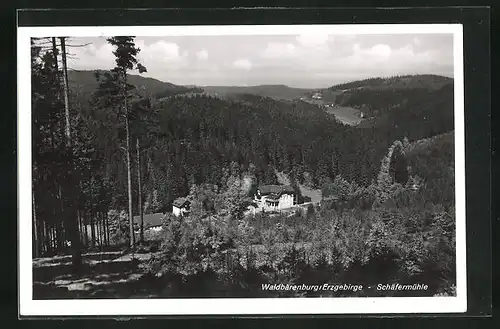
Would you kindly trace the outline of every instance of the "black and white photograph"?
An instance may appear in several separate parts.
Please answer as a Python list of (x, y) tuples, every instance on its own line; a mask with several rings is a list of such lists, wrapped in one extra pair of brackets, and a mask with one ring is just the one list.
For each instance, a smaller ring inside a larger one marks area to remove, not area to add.
[(30, 315), (296, 314), (466, 312), (464, 119), (462, 26), (458, 24), (384, 25), (354, 25), (38, 27), (18, 27), (19, 117), (19, 195), (20, 313)]

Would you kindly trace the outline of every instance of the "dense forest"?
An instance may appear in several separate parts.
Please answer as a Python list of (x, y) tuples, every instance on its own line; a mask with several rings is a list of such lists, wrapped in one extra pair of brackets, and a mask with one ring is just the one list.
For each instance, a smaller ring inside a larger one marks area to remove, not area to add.
[[(249, 285), (273, 278), (285, 282), (311, 281), (325, 275), (334, 280), (374, 280), (381, 276), (389, 280), (417, 281), (434, 277), (432, 293), (449, 292), (454, 282), (453, 84), (430, 88), (406, 86), (405, 90), (362, 90), (338, 98), (345, 105), (369, 104), (375, 115), (358, 127), (345, 126), (316, 105), (296, 100), (284, 100), (252, 94), (242, 94), (228, 99), (203, 94), (196, 88), (151, 83), (152, 87), (127, 72), (148, 70), (134, 59), (138, 51), (131, 37), (115, 37), (107, 40), (116, 47), (117, 67), (110, 71), (95, 71), (92, 78), (74, 72), (69, 80), (64, 57), (64, 38), (49, 48), (42, 47), (34, 40), (32, 44), (32, 80), (33, 148), (34, 257), (52, 255), (72, 250), (76, 263), (82, 250), (122, 243), (136, 245), (132, 216), (142, 213), (169, 212), (175, 198), (189, 196), (193, 202), (192, 213), (185, 221), (171, 216), (164, 226), (160, 255), (150, 262), (149, 270), (153, 274), (165, 273), (169, 280), (184, 280), (206, 276), (210, 282), (233, 282), (233, 291), (250, 291)], [(246, 220), (243, 216), (244, 206), (256, 185), (278, 183), (277, 172), (283, 173), (295, 187), (299, 185), (322, 190), (324, 202), (292, 217), (261, 215)], [(377, 84), (379, 80), (373, 79), (341, 87)], [(327, 201), (333, 195), (340, 203)]]
[[(219, 193), (211, 186), (203, 184), (192, 189), (190, 195), (195, 206), (189, 218), (184, 221), (172, 216), (165, 222), (160, 254), (149, 262), (148, 272), (163, 289), (159, 296), (275, 297), (277, 293), (282, 296), (423, 296), (454, 295), (455, 270), (453, 132), (411, 143), (407, 141), (394, 143), (383, 158), (376, 181), (366, 187), (350, 182), (338, 176), (330, 183), (323, 186), (324, 200), (335, 194), (336, 201), (324, 201), (319, 208), (310, 206), (306, 212), (297, 211), (291, 215), (277, 215), (262, 214), (243, 220), (237, 220), (237, 209), (231, 209), (231, 204), (246, 199), (234, 172), (230, 179), (224, 181), (226, 189)], [(426, 292), (405, 291), (379, 292), (367, 290), (356, 292), (341, 292), (287, 291), (277, 292), (261, 291), (260, 285), (268, 282), (307, 284), (314, 282), (332, 282), (350, 284), (374, 285), (381, 282), (427, 283), (430, 288)], [(204, 207), (208, 200), (214, 207)], [(400, 168), (401, 161), (408, 165)]]
[(277, 99), (290, 100), (297, 99), (312, 91), (310, 89), (298, 88), (291, 87), (284, 85), (259, 85), (257, 86), (205, 86), (201, 87), (205, 92), (215, 93), (219, 96), (224, 97), (229, 96), (236, 96), (244, 94), (249, 94), (256, 95), (264, 97), (269, 97)]
[[(398, 112), (403, 112), (408, 115), (408, 109), (412, 109), (413, 115), (417, 115), (428, 110), (430, 115), (437, 110), (437, 116), (444, 116), (443, 110), (439, 110), (443, 106), (449, 106), (453, 104), (453, 84), (451, 83), (436, 90), (430, 90), (426, 88), (402, 89), (390, 89), (380, 90), (368, 89), (356, 90), (339, 94), (336, 98), (336, 103), (343, 106), (362, 107), (368, 117), (379, 117), (392, 114), (397, 112), (392, 110), (398, 110)], [(426, 109), (419, 110), (420, 107), (425, 107)], [(430, 106), (436, 109), (429, 110)], [(441, 98), (445, 99), (438, 101)]]
[(329, 88), (331, 90), (342, 90), (359, 88), (368, 89), (422, 89), (429, 89), (433, 90), (438, 89), (452, 82), (452, 78), (435, 75), (423, 74), (421, 75), (406, 75), (386, 77), (377, 77), (354, 81), (336, 85)]
[[(176, 94), (192, 92), (199, 92), (203, 91), (199, 88), (182, 86), (160, 81), (152, 78), (148, 78), (133, 74), (128, 75), (128, 82), (132, 85), (144, 96), (158, 98), (175, 95)], [(87, 99), (98, 89), (99, 85), (98, 81), (95, 76), (96, 73), (105, 74), (105, 70), (82, 71), (76, 70), (69, 70), (68, 73), (69, 86), (74, 95), (81, 95), (83, 100)]]

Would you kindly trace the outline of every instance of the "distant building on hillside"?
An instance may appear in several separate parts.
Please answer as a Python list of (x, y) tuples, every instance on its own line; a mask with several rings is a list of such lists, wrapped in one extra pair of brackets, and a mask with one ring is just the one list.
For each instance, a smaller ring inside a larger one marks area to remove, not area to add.
[(322, 94), (318, 92), (314, 94), (313, 94), (312, 98), (315, 99), (322, 99)]
[(273, 211), (285, 209), (293, 207), (296, 201), (295, 192), (291, 186), (287, 185), (263, 185), (258, 188), (254, 197), (254, 201), (257, 206), (257, 210)]
[(190, 201), (189, 201), (185, 198), (177, 198), (177, 199), (173, 201), (172, 211), (173, 215), (178, 216), (183, 216), (188, 213), (189, 213), (190, 207)]
[[(165, 216), (167, 216), (163, 213), (155, 213), (151, 214), (147, 214), (143, 215), (144, 231), (145, 232), (150, 231), (154, 231), (156, 232), (161, 231)], [(135, 228), (135, 233), (138, 234), (140, 233), (140, 225), (141, 221), (140, 216), (134, 216), (133, 218), (136, 229)]]

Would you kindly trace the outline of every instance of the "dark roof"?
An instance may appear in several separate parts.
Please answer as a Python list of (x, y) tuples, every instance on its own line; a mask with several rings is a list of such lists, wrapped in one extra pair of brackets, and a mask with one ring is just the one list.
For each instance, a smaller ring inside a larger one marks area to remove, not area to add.
[[(155, 213), (153, 214), (147, 214), (143, 215), (144, 228), (154, 227), (155, 226), (159, 226), (163, 224), (163, 219), (166, 215), (162, 213)], [(134, 223), (136, 223), (140, 225), (140, 216), (134, 216)]]
[(189, 204), (189, 200), (188, 202), (187, 198), (178, 198), (173, 201), (173, 205), (180, 208), (184, 206), (186, 203)]
[(289, 193), (293, 194), (294, 190), (292, 186), (288, 185), (262, 185), (264, 186), (259, 186), (258, 190), (259, 190), (261, 194), (276, 194)]

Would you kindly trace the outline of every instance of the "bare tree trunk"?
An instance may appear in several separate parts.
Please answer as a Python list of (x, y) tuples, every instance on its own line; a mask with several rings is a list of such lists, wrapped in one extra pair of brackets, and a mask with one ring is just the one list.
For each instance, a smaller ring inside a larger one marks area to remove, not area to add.
[(57, 238), (55, 225), (51, 227), (52, 241), (52, 251), (54, 255), (57, 250)]
[(47, 226), (47, 222), (45, 221), (43, 221), (44, 241), (44, 246), (45, 250), (44, 251), (46, 255), (49, 251), (50, 237), (50, 233)]
[(83, 244), (84, 238), (83, 233), (84, 231), (83, 226), (83, 222), (81, 214), (81, 210), (79, 208), (77, 211), (77, 215), (79, 228), (80, 235), (79, 233), (81, 243)]
[(135, 238), (133, 220), (132, 195), (131, 165), (130, 142), (130, 136), (129, 117), (127, 99), (127, 90), (126, 92), (127, 85), (126, 72), (123, 72), (123, 87), (124, 104), (124, 108), (126, 127), (126, 144), (127, 166), (128, 193), (129, 222), (130, 240), (130, 247), (133, 247), (135, 244)]
[(60, 37), (61, 49), (62, 60), (63, 70), (63, 83), (64, 93), (65, 115), (65, 127), (66, 127), (65, 131), (67, 140), (67, 144), (71, 147), (71, 132), (70, 125), (69, 102), (69, 89), (68, 84), (67, 65), (66, 56), (65, 41), (65, 37)]
[(95, 224), (96, 238), (96, 247), (98, 247), (100, 246), (100, 242), (99, 225), (99, 220), (98, 213), (97, 211), (94, 215)]
[(53, 228), (52, 226), (48, 224), (47, 226), (48, 232), (48, 240), (49, 242), (48, 247), (49, 245), (48, 251), (50, 255), (52, 255), (54, 250), (53, 230)]
[(143, 216), (142, 195), (141, 176), (141, 172), (140, 151), (140, 147), (139, 138), (137, 138), (136, 141), (137, 159), (138, 181), (138, 206), (140, 218), (140, 241), (144, 243), (144, 224)]
[(101, 216), (102, 234), (102, 241), (104, 247), (106, 244), (106, 234), (105, 219), (104, 214), (102, 211), (100, 212)]
[(36, 209), (35, 194), (33, 189), (32, 195), (33, 221), (32, 234), (33, 232), (33, 256), (36, 258), (40, 257), (39, 246), (38, 228), (36, 214)]
[[(55, 60), (54, 63), (54, 70), (59, 74), (58, 57), (59, 52), (58, 50), (56, 41), (56, 37), (51, 37), (52, 43), (52, 52)], [(64, 134), (64, 126), (60, 120), (59, 123), (59, 129), (61, 136), (61, 138)], [(64, 114), (62, 107), (61, 109), (60, 107), (59, 112), (60, 118), (63, 118)], [(59, 94), (61, 93), (57, 93), (57, 99), (59, 100), (61, 95)]]
[(106, 226), (107, 244), (109, 246), (110, 244), (110, 229), (109, 220), (107, 212), (106, 212), (105, 216)]
[(102, 238), (103, 234), (102, 229), (102, 225), (100, 212), (98, 212), (97, 215), (97, 220), (98, 226), (97, 224), (98, 230), (98, 236), (99, 246), (102, 247)]
[(103, 214), (104, 213), (100, 212), (100, 218), (101, 236), (101, 245), (104, 246), (105, 244), (105, 232), (104, 219)]
[(84, 216), (88, 213), (86, 212), (84, 212), (83, 221), (85, 233), (85, 245), (88, 249), (89, 245), (89, 239), (88, 224), (88, 220), (85, 219), (89, 216)]
[(54, 69), (58, 72), (58, 63), (57, 58), (58, 60), (57, 54), (58, 56), (58, 51), (56, 41), (56, 37), (52, 37), (52, 49), (53, 55), (55, 59), (54, 65)]
[(91, 244), (92, 248), (94, 248), (96, 244), (96, 236), (95, 229), (94, 214), (92, 210), (90, 212), (90, 217), (91, 235)]
[(45, 236), (43, 219), (40, 219), (40, 223), (38, 223), (39, 241), (38, 245), (39, 247), (39, 257), (42, 257), (45, 251)]
[(59, 207), (59, 212), (60, 212), (57, 217), (54, 217), (58, 220), (57, 221), (54, 225), (56, 242), (56, 248), (57, 252), (61, 251), (62, 247), (61, 241), (62, 237), (61, 232), (61, 219), (63, 219), (65, 215), (65, 209), (64, 205), (62, 187), (60, 183), (58, 183), (58, 189)]
[(79, 235), (75, 203), (74, 203), (76, 183), (74, 176), (75, 167), (73, 163), (73, 154), (71, 138), (71, 132), (69, 112), (69, 93), (66, 56), (65, 37), (60, 37), (62, 62), (63, 68), (63, 86), (64, 94), (66, 133), (66, 145), (69, 152), (71, 163), (71, 169), (73, 172), (68, 175), (68, 197), (67, 226), (71, 243), (72, 259), (73, 271), (78, 272), (81, 267), (81, 260), (80, 239)]
[(147, 156), (147, 166), (146, 171), (148, 174), (148, 187), (147, 198), (148, 202), (147, 203), (148, 205), (146, 209), (142, 209), (147, 213), (151, 213), (155, 212), (156, 205), (155, 196), (157, 192), (156, 191), (156, 186), (155, 173), (153, 169), (152, 161), (150, 153), (148, 151)]
[(54, 231), (55, 245), (55, 249), (56, 253), (59, 253), (61, 250), (61, 239), (60, 228), (60, 224), (58, 223), (57, 222), (54, 226)]

